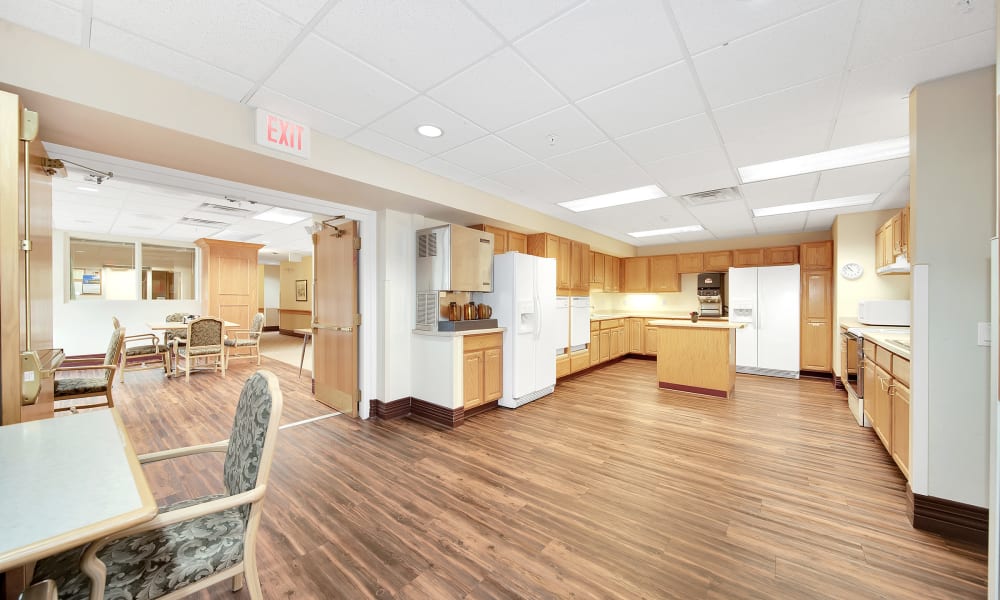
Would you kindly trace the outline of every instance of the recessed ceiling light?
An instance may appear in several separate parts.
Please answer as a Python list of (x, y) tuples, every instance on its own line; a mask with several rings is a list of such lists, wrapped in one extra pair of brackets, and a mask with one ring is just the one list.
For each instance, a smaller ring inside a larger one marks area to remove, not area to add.
[(684, 226), (628, 233), (632, 237), (640, 238), (682, 233), (702, 231), (704, 228), (700, 225), (691, 225), (687, 226)]
[(98, 192), (101, 191), (97, 188), (86, 186), (77, 186), (76, 189), (81, 191), (92, 192)]
[(773, 179), (900, 158), (909, 156), (909, 137), (901, 137), (893, 139), (841, 148), (833, 150), (737, 168), (743, 184)]
[(754, 217), (762, 217), (818, 210), (854, 206), (867, 205), (871, 204), (878, 198), (879, 194), (874, 194), (860, 195), (802, 203), (790, 204), (761, 208), (753, 208), (753, 213)]
[(273, 208), (269, 210), (253, 216), (253, 219), (279, 223), (291, 225), (307, 219), (312, 218), (310, 214), (292, 210), (279, 208)]
[(575, 212), (579, 212), (644, 201), (667, 196), (657, 185), (650, 185), (596, 196), (558, 203), (558, 205)]
[(443, 135), (443, 130), (437, 126), (426, 124), (422, 125), (419, 125), (416, 129), (419, 134), (425, 137), (434, 138), (439, 137)]

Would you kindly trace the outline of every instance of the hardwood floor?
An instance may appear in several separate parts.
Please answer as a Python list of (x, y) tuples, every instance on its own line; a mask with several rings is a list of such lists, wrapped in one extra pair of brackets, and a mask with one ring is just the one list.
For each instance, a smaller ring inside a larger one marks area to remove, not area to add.
[[(960, 598), (986, 595), (986, 549), (964, 546), (912, 528), (905, 517), (905, 481), (872, 432), (855, 426), (843, 396), (824, 381), (738, 376), (736, 397), (730, 400), (701, 398), (656, 389), (655, 361), (628, 359), (560, 384), (555, 394), (512, 411), (499, 409), (473, 417), (457, 430), (439, 430), (407, 419), (361, 422), (337, 416), (283, 430), (269, 485), (258, 551), (264, 595), (269, 598), (804, 598)], [(235, 362), (225, 379), (207, 372), (167, 382), (155, 371), (131, 373), (114, 394), (138, 452), (226, 438), (240, 386), (256, 366)], [(167, 501), (221, 490), (221, 459), (196, 456), (146, 470), (158, 498)], [(308, 379), (296, 380), (297, 367), (264, 358), (264, 366), (279, 375), (286, 401), (283, 424), (329, 412), (310, 398)], [(214, 599), (248, 598), (220, 584), (197, 597)]]

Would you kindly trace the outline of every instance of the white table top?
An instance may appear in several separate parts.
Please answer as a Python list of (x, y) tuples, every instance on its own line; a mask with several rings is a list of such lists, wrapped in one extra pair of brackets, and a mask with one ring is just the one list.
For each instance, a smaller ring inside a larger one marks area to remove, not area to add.
[(150, 519), (157, 513), (157, 506), (117, 413), (113, 408), (0, 427), (0, 514), (7, 515), (0, 523), (0, 572), (8, 569), (65, 550)]
[[(181, 329), (187, 329), (187, 324), (179, 322), (163, 322), (147, 322), (146, 324), (149, 329), (154, 330)], [(238, 323), (223, 321), (223, 328), (239, 327)]]

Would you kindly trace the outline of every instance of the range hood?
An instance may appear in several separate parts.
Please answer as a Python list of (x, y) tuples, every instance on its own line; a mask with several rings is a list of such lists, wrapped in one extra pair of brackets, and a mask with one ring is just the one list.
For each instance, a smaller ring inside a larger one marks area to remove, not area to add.
[(906, 257), (907, 256), (900, 254), (902, 255), (897, 256), (894, 262), (879, 268), (875, 271), (878, 275), (887, 274), (894, 274), (911, 273), (911, 266)]
[(492, 292), (492, 266), (494, 234), (456, 225), (445, 225), (416, 231), (416, 292), (441, 291)]

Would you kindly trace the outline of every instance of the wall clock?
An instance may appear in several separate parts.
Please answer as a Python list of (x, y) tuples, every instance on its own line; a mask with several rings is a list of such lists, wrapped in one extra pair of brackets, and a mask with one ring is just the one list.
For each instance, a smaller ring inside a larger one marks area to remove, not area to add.
[(840, 270), (842, 277), (848, 280), (857, 280), (863, 275), (864, 271), (863, 267), (857, 263), (851, 262), (843, 265)]

